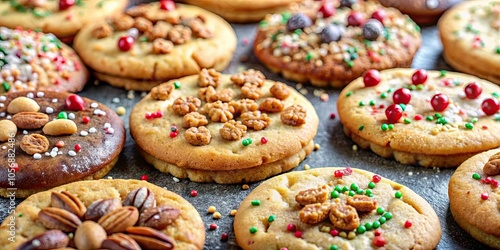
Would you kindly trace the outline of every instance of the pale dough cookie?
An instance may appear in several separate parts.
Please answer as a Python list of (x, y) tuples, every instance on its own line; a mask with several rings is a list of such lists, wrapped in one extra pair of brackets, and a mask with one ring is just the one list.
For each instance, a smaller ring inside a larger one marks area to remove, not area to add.
[(96, 71), (97, 78), (106, 81), (114, 86), (137, 90), (149, 90), (156, 85), (165, 81), (198, 73), (203, 68), (215, 68), (222, 71), (229, 63), (236, 47), (236, 36), (230, 25), (219, 16), (195, 6), (176, 4), (170, 1), (163, 1), (140, 5), (131, 8), (123, 15), (112, 20), (99, 22), (95, 24), (84, 27), (75, 39), (74, 47), (88, 66)]
[(440, 20), (438, 25), (443, 46), (443, 55), (447, 63), (457, 70), (489, 80), (500, 85), (500, 1), (496, 0), (486, 0), (484, 1), (466, 1), (456, 6), (444, 14)]
[[(421, 45), (420, 29), (413, 21), (393, 8), (387, 8), (373, 1), (342, 1), (329, 0), (318, 2), (308, 8), (301, 9), (296, 13), (286, 12), (270, 15), (260, 22), (257, 35), (254, 44), (254, 51), (258, 59), (267, 67), (274, 72), (281, 72), (284, 77), (294, 81), (303, 82), (309, 82), (313, 85), (323, 87), (328, 86), (343, 87), (369, 69), (384, 69), (398, 67), (409, 67), (417, 50)], [(304, 14), (310, 11), (315, 15)]]
[(454, 173), (449, 182), (448, 195), (450, 199), (450, 210), (456, 222), (466, 231), (476, 239), (489, 246), (496, 249), (500, 249), (500, 224), (499, 201), (500, 197), (499, 188), (500, 174), (499, 170), (500, 149), (495, 149), (477, 155), (464, 162)]
[(221, 74), (212, 69), (208, 70), (204, 69), (200, 74), (165, 83), (156, 87), (133, 108), (130, 118), (131, 134), (145, 159), (161, 171), (170, 173), (174, 176), (200, 182), (235, 183), (257, 181), (288, 170), (298, 165), (312, 150), (314, 146), (313, 140), (318, 128), (318, 117), (312, 104), (303, 96), (285, 84), (268, 80), (259, 71), (251, 70), (230, 76)]
[[(4, 221), (0, 227), (0, 243), (3, 249), (15, 249), (23, 245), (27, 249), (61, 249), (65, 247), (77, 245), (78, 249), (109, 249), (113, 242), (116, 246), (126, 246), (130, 249), (203, 249), (205, 238), (205, 230), (203, 222), (199, 214), (193, 206), (179, 195), (145, 181), (116, 179), (112, 180), (82, 181), (65, 185), (40, 193), (31, 196), (18, 205)], [(16, 233), (14, 237), (8, 234), (11, 229)], [(14, 227), (10, 227), (9, 223), (15, 223)], [(145, 246), (146, 241), (151, 244)], [(38, 245), (40, 248), (32, 247)]]
[(0, 26), (4, 26), (10, 28), (22, 27), (27, 29), (40, 30), (46, 33), (52, 33), (60, 38), (70, 38), (76, 34), (85, 24), (96, 22), (123, 12), (128, 4), (128, 0), (9, 0), (5, 1), (0, 1)]
[(408, 188), (380, 176), (363, 170), (347, 168), (343, 169), (332, 167), (293, 172), (281, 175), (265, 181), (252, 191), (239, 206), (234, 222), (234, 226), (237, 243), (242, 249), (290, 249), (382, 249), (434, 249), (440, 240), (441, 232), (439, 220), (434, 210), (424, 199)]
[(442, 13), (454, 5), (462, 1), (463, 0), (414, 0), (410, 1), (392, 0), (379, 0), (384, 6), (398, 8), (401, 12), (409, 15), (417, 23), (426, 25), (435, 24), (438, 20)]
[(363, 148), (369, 148), (382, 157), (392, 157), (405, 164), (418, 164), (425, 167), (456, 167), (473, 155), (500, 146), (500, 122), (498, 97), (500, 88), (490, 82), (466, 74), (410, 69), (393, 69), (380, 72), (376, 71), (367, 71), (364, 76), (352, 82), (341, 92), (337, 104), (339, 116), (344, 127), (344, 132)]

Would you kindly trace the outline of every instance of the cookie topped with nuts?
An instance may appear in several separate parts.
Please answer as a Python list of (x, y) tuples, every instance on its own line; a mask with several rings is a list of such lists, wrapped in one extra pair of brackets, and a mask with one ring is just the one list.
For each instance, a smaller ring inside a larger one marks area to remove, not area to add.
[[(67, 183), (85, 179), (99, 179), (108, 173), (116, 162), (125, 142), (125, 129), (122, 121), (114, 111), (95, 101), (72, 94), (60, 92), (48, 92), (37, 91), (33, 92), (15, 92), (0, 96), (0, 177), (5, 177), (0, 180), (0, 196), (7, 196), (11, 188), (16, 189), (16, 197), (26, 197), (34, 193)], [(8, 178), (15, 174), (15, 179)]]
[(299, 9), (298, 12), (286, 12), (269, 15), (260, 23), (254, 44), (254, 51), (258, 59), (272, 71), (282, 73), (285, 78), (301, 82), (310, 82), (313, 86), (327, 87), (325, 86), (343, 87), (369, 69), (376, 69), (380, 70), (397, 67), (409, 67), (421, 43), (420, 28), (409, 18), (393, 8), (386, 8), (375, 1), (347, 0), (326, 0), (316, 2), (308, 8)]
[(237, 243), (243, 249), (264, 249), (271, 245), (276, 249), (378, 249), (384, 247), (388, 249), (434, 249), (440, 241), (441, 233), (440, 223), (436, 213), (426, 200), (408, 188), (371, 172), (358, 169), (330, 167), (331, 168), (317, 168), (305, 171), (287, 173), (265, 181), (253, 190), (243, 201), (237, 211), (234, 222), (234, 226)]
[[(179, 195), (144, 181), (130, 180), (97, 180), (76, 182), (35, 194), (19, 204), (11, 216), (16, 216), (16, 241), (8, 241), (8, 230), (1, 230), (0, 235), (5, 236), (0, 241), (4, 249), (16, 249), (20, 250), (35, 249), (60, 249), (71, 247), (78, 249), (127, 249), (131, 250), (166, 249), (203, 249), (205, 238), (205, 231), (203, 222), (199, 214), (193, 206)], [(9, 220), (5, 220), (0, 227), (2, 229), (9, 227)]]
[(187, 178), (199, 182), (236, 183), (257, 181), (293, 168), (311, 152), (314, 146), (313, 140), (318, 128), (318, 116), (313, 106), (307, 99), (292, 88), (283, 83), (269, 80), (259, 71), (251, 69), (232, 75), (224, 75), (212, 69), (203, 69), (199, 74), (167, 82), (152, 89), (150, 93), (135, 106), (130, 117), (130, 130), (139, 150), (146, 160), (161, 171), (170, 173), (179, 178)]
[(107, 82), (114, 86), (135, 90), (149, 90), (153, 87), (166, 81), (198, 73), (203, 68), (215, 68), (222, 71), (228, 64), (236, 47), (236, 36), (230, 25), (217, 15), (194, 6), (177, 4), (169, 0), (134, 6), (118, 17), (86, 26), (75, 38), (74, 47), (87, 65), (94, 70), (97, 78)]

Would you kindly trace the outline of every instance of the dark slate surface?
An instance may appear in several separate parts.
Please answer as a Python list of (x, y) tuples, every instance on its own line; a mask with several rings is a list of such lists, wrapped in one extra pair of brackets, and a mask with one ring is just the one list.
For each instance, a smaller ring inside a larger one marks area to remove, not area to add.
[[(314, 152), (297, 167), (293, 171), (303, 170), (306, 164), (312, 167), (348, 166), (368, 170), (405, 185), (409, 187), (428, 201), (436, 211), (440, 219), (443, 233), (438, 249), (483, 249), (487, 248), (467, 234), (455, 223), (449, 210), (449, 202), (447, 194), (448, 181), (454, 170), (450, 169), (425, 169), (420, 167), (401, 165), (390, 159), (384, 159), (367, 150), (352, 150), (353, 142), (343, 134), (339, 119), (330, 119), (330, 113), (336, 113), (336, 101), (340, 90), (327, 90), (329, 97), (328, 102), (322, 102), (318, 97), (313, 95), (313, 87), (305, 87), (308, 91), (307, 96), (316, 108), (320, 119), (320, 125), (315, 142), (321, 145), (321, 149)], [(181, 195), (193, 204), (199, 211), (207, 227), (205, 249), (237, 249), (236, 243), (232, 227), (233, 217), (228, 216), (230, 211), (238, 208), (239, 204), (249, 192), (260, 183), (254, 183), (250, 185), (250, 190), (242, 190), (241, 185), (223, 185), (194, 183), (187, 180), (182, 180), (178, 183), (174, 182), (172, 176), (161, 173), (145, 162), (135, 150), (135, 143), (127, 132), (127, 142), (117, 164), (108, 176), (115, 178), (134, 179), (139, 179), (142, 174), (148, 174), (150, 182), (168, 189)], [(229, 68), (223, 72), (228, 73), (236, 73), (240, 67), (252, 67), (260, 70), (270, 79), (286, 82), (292, 86), (296, 85), (269, 71), (259, 64), (256, 58), (252, 55), (251, 42), (255, 32), (256, 24), (249, 25), (233, 25), (237, 32), (238, 38), (238, 49)], [(137, 92), (132, 100), (127, 98), (128, 91), (114, 88), (106, 84), (96, 85), (92, 80), (80, 95), (97, 100), (115, 109), (120, 106), (124, 106), (127, 110), (127, 114), (122, 117), (128, 129), (128, 116), (134, 104), (140, 100), (141, 93)], [(437, 69), (451, 69), (444, 63), (441, 53), (441, 45), (438, 32), (436, 27), (423, 28), (423, 45), (416, 57), (412, 66), (416, 68)], [(9, 200), (0, 197), (0, 219), (4, 219), (7, 215)], [(206, 211), (209, 205), (215, 205), (223, 217), (215, 221)], [(229, 239), (226, 243), (220, 241), (221, 233), (229, 232)], [(210, 223), (216, 223), (219, 227), (216, 231), (207, 230)], [(190, 197), (190, 190), (198, 190), (198, 197)], [(243, 63), (239, 60), (243, 56), (249, 60)], [(116, 97), (120, 99), (119, 103), (111, 102)], [(17, 199), (16, 204), (22, 201)]]

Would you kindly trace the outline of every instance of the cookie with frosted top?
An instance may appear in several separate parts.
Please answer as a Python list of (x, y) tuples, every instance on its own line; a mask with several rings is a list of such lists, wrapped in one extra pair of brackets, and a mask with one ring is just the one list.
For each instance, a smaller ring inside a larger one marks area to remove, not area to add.
[(416, 164), (426, 167), (456, 167), (473, 155), (500, 146), (500, 117), (498, 113), (500, 106), (498, 99), (500, 88), (491, 82), (469, 75), (442, 71), (428, 71), (421, 69), (393, 69), (382, 71), (370, 70), (350, 84), (340, 93), (337, 104), (340, 119), (344, 127), (344, 132), (356, 143), (363, 148), (369, 148), (378, 155), (389, 158), (393, 157), (404, 164)]

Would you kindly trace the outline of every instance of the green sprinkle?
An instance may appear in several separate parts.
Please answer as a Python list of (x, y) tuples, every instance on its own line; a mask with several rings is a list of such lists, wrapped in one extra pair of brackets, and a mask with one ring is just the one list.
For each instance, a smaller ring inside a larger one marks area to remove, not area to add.
[(364, 190), (363, 189), (359, 189), (355, 192), (359, 195), (363, 195), (364, 194)]
[(435, 115), (436, 118), (442, 118), (443, 116), (441, 114), (437, 113)]
[(389, 124), (388, 127), (389, 131), (390, 130), (394, 129), (394, 124)]
[(23, 217), (23, 214), (21, 213), (17, 216), (19, 217)]
[(354, 191), (356, 191), (360, 188), (359, 187), (356, 183), (352, 183), (350, 186), (350, 189)]
[(441, 124), (443, 125), (448, 124), (448, 120), (444, 117), (439, 118), (437, 119), (436, 124)]
[(474, 124), (472, 123), (466, 123), (465, 126), (467, 129), (472, 130), (474, 128)]
[(476, 180), (480, 180), (481, 178), (481, 176), (479, 174), (475, 173), (472, 175), (472, 178)]
[(246, 138), (248, 139), (244, 139), (242, 142), (243, 147), (244, 146), (248, 146), (252, 143), (252, 139), (250, 138)]
[(357, 59), (359, 56), (357, 53), (353, 53), (350, 55), (350, 59), (353, 60)]
[(376, 211), (378, 212), (376, 213), (382, 215), (385, 211), (382, 207), (378, 207)]
[(385, 99), (387, 97), (387, 93), (383, 92), (385, 93), (381, 93), (380, 98)]
[(381, 223), (379, 224), (383, 224), (388, 220), (384, 217), (380, 217), (378, 221)]
[(347, 186), (346, 187), (345, 185), (342, 189), (343, 194), (344, 193), (350, 190), (349, 189)]
[(334, 191), (341, 192), (342, 192), (342, 188), (341, 187), (337, 185), (336, 187), (335, 185)]
[(258, 230), (257, 227), (253, 226), (255, 227), (251, 227), (249, 231), (251, 234), (255, 234)]
[(389, 88), (387, 91), (387, 93), (390, 93), (394, 91), (394, 88)]
[(434, 117), (432, 116), (428, 116), (427, 115), (426, 120), (431, 121), (435, 120), (434, 119)]
[(361, 225), (357, 228), (356, 232), (359, 234), (363, 234), (367, 231), (366, 230), (365, 226)]
[(402, 103), (398, 104), (404, 112), (406, 109), (406, 105)]
[(398, 199), (402, 198), (402, 193), (400, 191), (396, 191), (395, 194), (395, 198), (399, 198)]
[(366, 222), (364, 226), (367, 230), (371, 230), (373, 227), (373, 226), (371, 222), (367, 222), (367, 224)]
[(270, 215), (268, 218), (268, 222), (272, 222), (275, 221), (276, 217), (276, 215)]
[(346, 62), (349, 67), (352, 68), (354, 66), (354, 62), (352, 61), (348, 61)]
[(381, 125), (381, 129), (384, 131), (387, 131), (388, 129), (388, 125), (384, 123), (384, 124)]
[(353, 93), (354, 92), (350, 91), (346, 93), (346, 97), (348, 97), (352, 95)]
[(362, 125), (357, 129), (360, 131), (362, 131), (364, 129), (364, 125)]
[(472, 123), (476, 123), (478, 120), (479, 119), (475, 117), (471, 119), (470, 122)]
[(500, 121), (500, 114), (495, 114), (494, 119), (496, 121)]
[(6, 93), (7, 92), (9, 91), (11, 87), (8, 82), (3, 82), (2, 85)]
[(492, 95), (493, 96), (497, 98), (499, 97), (499, 94), (497, 92), (493, 92)]
[(357, 52), (357, 49), (353, 47), (348, 47), (346, 51), (347, 52), (350, 54)]
[(375, 106), (376, 104), (377, 103), (373, 100), (370, 100), (369, 105), (371, 106)]
[(445, 77), (447, 75), (447, 71), (445, 70), (440, 70), (439, 73), (440, 73), (439, 76), (441, 77)]
[(260, 200), (252, 200), (251, 202), (252, 206), (260, 206), (261, 202)]
[(407, 118), (404, 118), (404, 123), (406, 124), (410, 124), (411, 122), (411, 120)]
[(98, 8), (102, 8), (104, 4), (104, 0), (102, 0), (98, 2), (97, 5)]
[[(373, 194), (371, 192), (370, 194), (366, 194), (366, 196), (371, 197), (373, 197)], [(371, 190), (366, 190), (369, 191)]]
[(370, 181), (368, 185), (368, 188), (372, 189), (376, 187), (376, 184), (374, 182)]
[(374, 221), (372, 224), (373, 229), (376, 229), (380, 227), (380, 222), (378, 221)]
[(457, 86), (461, 84), (462, 82), (458, 79), (454, 79), (453, 84), (454, 82), (455, 86)]
[(359, 106), (365, 106), (365, 102), (364, 101), (360, 101), (359, 104)]
[(139, 40), (141, 41), (139, 42), (147, 42), (148, 40), (149, 39), (145, 36), (141, 36)]
[(372, 195), (372, 190), (371, 189), (367, 189), (366, 191), (365, 189), (365, 195), (370, 196), (368, 195)]
[(500, 47), (497, 47), (495, 51), (497, 53), (495, 54), (500, 54)]
[(348, 195), (352, 197), (356, 194), (356, 192), (352, 190), (348, 192)]
[(380, 49), (379, 54), (381, 55), (385, 55), (386, 54), (386, 50), (384, 49)]
[(45, 45), (42, 46), (42, 51), (47, 52), (49, 51), (48, 47)]
[(308, 62), (310, 62), (312, 58), (312, 53), (310, 52), (309, 51), (305, 57), (305, 60)]
[(415, 31), (420, 32), (421, 30), (421, 28), (416, 24), (414, 25)]
[(331, 192), (330, 195), (332, 199), (338, 198), (340, 195), (338, 191), (335, 190)]
[(181, 88), (181, 84), (180, 81), (174, 81), (174, 85), (175, 89), (180, 89)]
[(296, 31), (295, 29), (293, 33), (298, 35), (302, 34), (302, 30), (300, 29), (296, 29)]
[(414, 85), (409, 85), (408, 88), (413, 91), (417, 89), (418, 88)]
[(423, 90), (424, 89), (424, 85), (422, 84), (420, 84), (416, 86), (417, 90)]
[(388, 212), (387, 212), (383, 214), (383, 218), (384, 216), (387, 220), (391, 220), (393, 217), (392, 213)]
[(64, 112), (60, 112), (57, 117), (57, 119), (68, 119), (68, 117), (67, 113), (63, 111)]
[(290, 12), (283, 12), (282, 15), (282, 23), (287, 23), (288, 21), (291, 17), (292, 16)]
[(338, 250), (339, 249), (337, 245), (330, 245), (329, 250)]
[(265, 20), (261, 20), (263, 21), (259, 22), (259, 26), (262, 28), (267, 27), (268, 26), (268, 22)]

